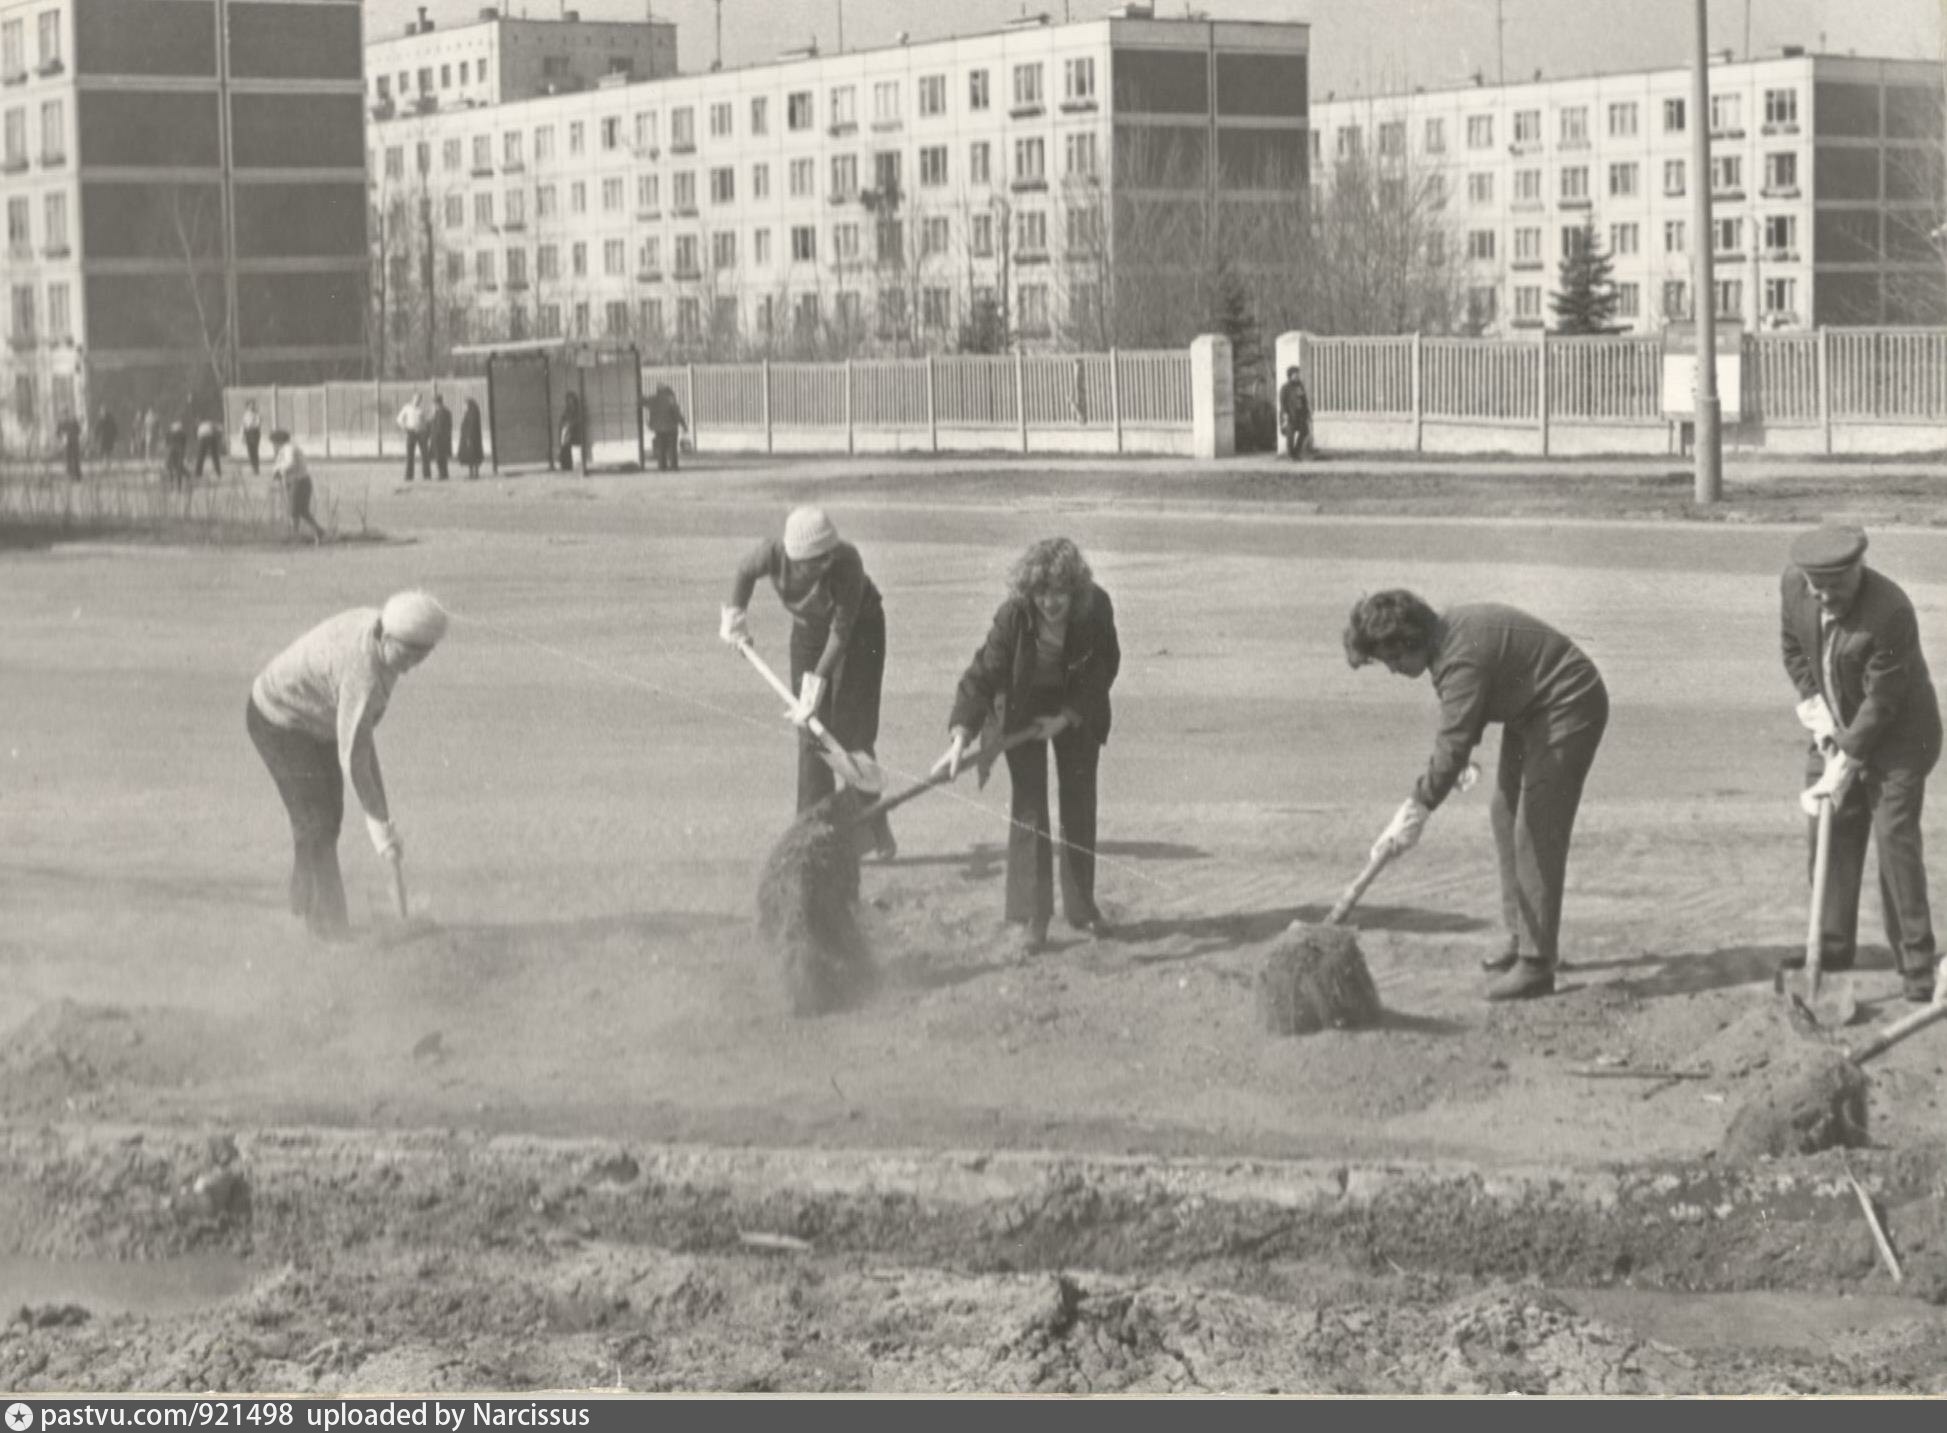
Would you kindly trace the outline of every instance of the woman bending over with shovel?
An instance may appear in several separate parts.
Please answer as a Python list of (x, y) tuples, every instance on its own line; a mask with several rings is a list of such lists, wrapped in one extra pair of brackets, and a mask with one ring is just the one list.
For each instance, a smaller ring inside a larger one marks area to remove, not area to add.
[(1395, 589), (1362, 598), (1354, 607), (1343, 639), (1348, 662), (1355, 669), (1375, 660), (1403, 678), (1429, 677), (1441, 702), (1439, 728), (1429, 766), (1373, 847), (1373, 857), (1402, 853), (1416, 845), (1427, 819), (1459, 781), (1489, 722), (1503, 723), (1502, 741), (1491, 814), (1508, 938), (1504, 950), (1483, 964), (1502, 975), (1487, 991), (1489, 1001), (1525, 999), (1553, 993), (1567, 856), (1583, 787), (1605, 730), (1609, 709), (1607, 690), (1593, 662), (1567, 636), (1517, 609), (1499, 604), (1466, 604), (1437, 613), (1413, 592)]
[(1011, 818), (1007, 862), (1005, 914), (1024, 956), (1043, 949), (1054, 908), (1055, 843), (1050, 832), (1047, 749), (1052, 744), (1059, 787), (1061, 893), (1068, 924), (1097, 937), (1110, 933), (1094, 901), (1098, 763), (1111, 725), (1110, 690), (1119, 671), (1120, 651), (1112, 603), (1073, 541), (1058, 537), (1033, 544), (1012, 566), (1009, 595), (996, 611), (989, 633), (959, 682), (950, 719), (950, 746), (932, 769), (956, 777), (978, 733), (997, 724), (1001, 740), (1031, 730), (1036, 739), (1006, 748), (1011, 785)]
[(322, 622), (275, 657), (256, 677), (246, 709), (246, 727), (287, 808), (296, 852), (290, 884), (290, 906), (316, 937), (337, 942), (349, 937), (346, 901), (336, 850), (344, 809), (344, 789), (348, 780), (365, 814), (368, 832), (378, 854), (388, 862), (400, 918), (407, 917), (401, 841), (391, 820), (373, 737), (398, 678), (424, 660), (445, 634), (447, 613), (428, 593), (409, 591), (392, 596), (381, 609), (356, 608)]
[[(782, 537), (763, 539), (738, 566), (730, 603), (721, 610), (720, 637), (776, 682), (756, 654), (748, 627), (747, 609), (759, 580), (768, 577), (794, 621), (789, 646), (790, 690), (798, 693), (787, 715), (800, 729), (796, 809), (801, 813), (832, 794), (836, 787), (833, 760), (845, 768), (850, 785), (869, 775), (856, 759), (873, 757), (878, 732), (886, 648), (886, 623), (881, 593), (866, 573), (857, 547), (840, 539), (832, 521), (822, 509), (804, 505), (789, 513)], [(891, 860), (898, 850), (885, 815), (879, 815), (866, 831), (873, 850), (882, 859)]]

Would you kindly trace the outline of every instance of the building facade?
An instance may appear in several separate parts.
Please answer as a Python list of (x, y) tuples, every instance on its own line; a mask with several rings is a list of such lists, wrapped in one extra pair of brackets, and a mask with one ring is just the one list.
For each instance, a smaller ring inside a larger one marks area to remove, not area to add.
[(110, 407), (126, 421), (136, 406), (157, 405), (172, 417), (186, 407), (207, 406), (225, 382), (297, 381), (358, 373), (364, 366), (368, 248), (365, 223), (360, 13), (356, 0), (0, 0), (0, 196), (8, 221), (8, 329), (0, 376), (8, 429), (16, 439), (46, 430), (63, 415)]
[(375, 301), (385, 371), (434, 366), (454, 342), (564, 336), (632, 338), (656, 352), (811, 352), (864, 345), (898, 352), (1048, 341), (1101, 331), (1117, 288), (1137, 307), (1145, 297), (1131, 256), (1169, 214), (1197, 233), (1219, 203), (1285, 195), (1305, 181), (1308, 29), (1302, 25), (1160, 20), (1132, 6), (1110, 18), (1055, 26), (1037, 18), (987, 35), (828, 56), (805, 52), (747, 68), (634, 83), (613, 75), (586, 91), (457, 111), (442, 107), (377, 121), (370, 129)]
[(483, 7), (474, 22), (439, 29), (423, 9), (402, 35), (371, 39), (366, 51), (369, 102), (377, 119), (444, 108), (468, 108), (591, 88), (614, 75), (633, 80), (667, 77), (677, 73), (676, 27), (673, 22), (648, 20), (638, 23), (583, 21), (577, 11), (567, 10), (559, 20), (532, 20), (502, 15), (496, 7)]
[(1691, 71), (1682, 68), (1346, 100), (1329, 98), (1314, 105), (1314, 184), (1345, 163), (1411, 172), (1449, 216), (1449, 247), (1466, 267), (1471, 321), (1484, 332), (1546, 327), (1562, 260), (1581, 242), (1585, 220), (1614, 262), (1621, 325), (1643, 332), (1692, 315), (1693, 212), (1692, 125), (1709, 124), (1717, 312), (1757, 330), (1831, 324), (1937, 324), (1947, 322), (1942, 256), (1928, 237), (1943, 218), (1941, 67), (1924, 62), (1810, 55), (1789, 49), (1776, 57), (1710, 65), (1709, 114), (1691, 115)]

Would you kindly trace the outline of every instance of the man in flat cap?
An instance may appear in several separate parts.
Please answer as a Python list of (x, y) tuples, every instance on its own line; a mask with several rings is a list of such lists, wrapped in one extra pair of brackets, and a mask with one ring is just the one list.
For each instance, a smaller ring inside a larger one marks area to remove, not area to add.
[[(1933, 999), (1937, 958), (1923, 858), (1921, 823), (1926, 780), (1941, 752), (1942, 728), (1937, 699), (1921, 647), (1913, 604), (1899, 586), (1864, 563), (1868, 537), (1858, 528), (1828, 525), (1795, 539), (1781, 583), (1781, 645), (1785, 669), (1800, 698), (1797, 715), (1814, 738), (1807, 754), (1806, 813), (1815, 817), (1821, 798), (1833, 801), (1832, 834), (1820, 956), (1825, 969), (1846, 970), (1854, 964), (1860, 895), (1869, 833), (1877, 847), (1885, 933), (1911, 1001)], [(1803, 957), (1785, 962), (1788, 969), (1803, 965)]]

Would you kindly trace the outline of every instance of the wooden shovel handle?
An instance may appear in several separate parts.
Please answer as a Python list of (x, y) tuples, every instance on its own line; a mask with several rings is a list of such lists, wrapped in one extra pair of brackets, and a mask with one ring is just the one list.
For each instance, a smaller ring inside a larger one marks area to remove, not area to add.
[(1389, 844), (1371, 856), (1363, 869), (1341, 896), (1326, 918), (1325, 925), (1341, 925), (1380, 872), (1393, 860), (1397, 853), (1396, 848)]
[(1825, 894), (1828, 883), (1833, 815), (1833, 803), (1831, 797), (1821, 797), (1819, 801), (1806, 944), (1806, 968), (1809, 991), (1816, 998), (1822, 979), (1822, 930)]
[(1936, 1001), (1891, 1023), (1847, 1051), (1847, 1056), (1854, 1064), (1862, 1064), (1922, 1029), (1947, 1017), (1947, 1001)]
[[(794, 706), (798, 699), (787, 684), (763, 659), (749, 639), (738, 642), (737, 649), (783, 700)], [(853, 763), (853, 757), (836, 740), (817, 717), (813, 715), (806, 724), (812, 733), (833, 755), (849, 764)]]
[[(872, 820), (893, 810), (937, 787), (948, 784), (955, 778), (942, 770), (896, 793), (886, 795), (865, 808), (857, 819), (862, 822)], [(962, 770), (989, 765), (1007, 750), (1036, 739), (1032, 727), (1023, 729), (1003, 739), (990, 750), (986, 744), (963, 759)]]

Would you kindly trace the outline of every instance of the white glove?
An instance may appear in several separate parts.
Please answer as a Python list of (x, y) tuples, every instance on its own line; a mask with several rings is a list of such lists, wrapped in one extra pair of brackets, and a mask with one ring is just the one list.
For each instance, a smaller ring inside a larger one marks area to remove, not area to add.
[(1835, 748), (1827, 759), (1823, 775), (1818, 781), (1801, 793), (1800, 806), (1807, 816), (1817, 817), (1821, 798), (1830, 800), (1835, 808), (1843, 801), (1846, 792), (1857, 773), (1859, 764), (1842, 750)]
[(931, 766), (930, 775), (946, 774), (948, 780), (955, 780), (962, 769), (969, 738), (965, 731), (956, 727), (952, 731), (947, 751)]
[(1051, 740), (1076, 722), (1074, 716), (1069, 712), (1064, 710), (1057, 713), (1037, 718), (1032, 726), (1036, 739), (1044, 741)]
[(719, 635), (721, 640), (734, 647), (751, 640), (747, 622), (747, 609), (725, 605), (720, 610), (720, 624)]
[(1471, 790), (1477, 783), (1481, 774), (1481, 769), (1478, 763), (1470, 761), (1457, 778), (1454, 789), (1460, 794), (1464, 794)]
[(369, 836), (376, 852), (382, 859), (399, 860), (403, 855), (403, 843), (393, 823), (388, 820), (381, 820), (367, 815), (366, 822)]
[(1796, 714), (1801, 723), (1811, 734), (1821, 750), (1830, 751), (1836, 743), (1836, 722), (1823, 696), (1816, 693), (1797, 704)]
[(1936, 964), (1935, 981), (1932, 1000), (1934, 1004), (1947, 1003), (1947, 961), (1941, 961)]
[(1375, 859), (1388, 849), (1394, 854), (1402, 854), (1417, 845), (1431, 810), (1410, 796), (1400, 807), (1372, 847), (1370, 855)]
[(787, 716), (796, 726), (805, 727), (816, 714), (826, 688), (826, 680), (813, 672), (806, 672), (802, 677), (798, 702), (787, 712)]

